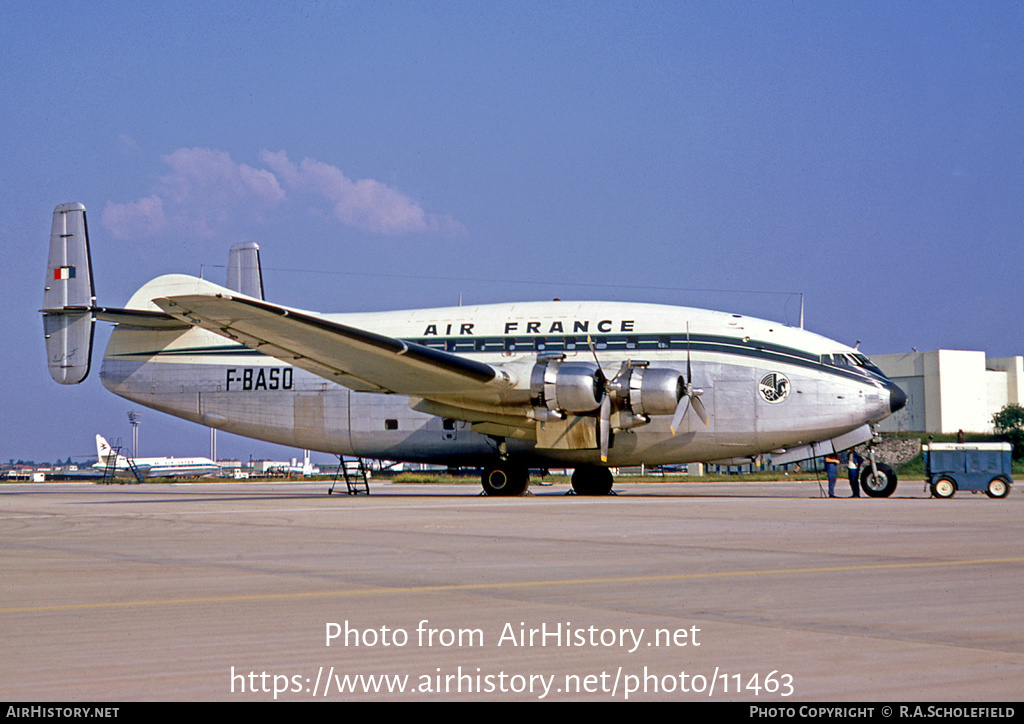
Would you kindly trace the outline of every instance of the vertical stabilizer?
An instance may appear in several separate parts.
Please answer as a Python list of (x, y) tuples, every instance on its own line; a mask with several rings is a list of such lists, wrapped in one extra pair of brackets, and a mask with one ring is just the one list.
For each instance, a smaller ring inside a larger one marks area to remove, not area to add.
[(49, 371), (54, 380), (62, 384), (77, 384), (86, 378), (90, 368), (94, 321), (92, 309), (95, 301), (84, 204), (76, 203), (60, 204), (54, 210), (42, 312)]
[(97, 434), (96, 437), (96, 443), (99, 462), (105, 465), (109, 463), (109, 459), (113, 452), (108, 442), (101, 435)]
[(263, 281), (259, 253), (259, 246), (254, 242), (245, 242), (233, 245), (230, 250), (228, 270), (226, 287), (232, 290), (260, 300), (264, 299)]

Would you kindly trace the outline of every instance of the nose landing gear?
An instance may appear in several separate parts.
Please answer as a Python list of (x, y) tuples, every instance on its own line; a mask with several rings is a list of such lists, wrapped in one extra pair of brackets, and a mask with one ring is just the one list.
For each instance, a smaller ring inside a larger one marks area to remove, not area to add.
[(887, 465), (876, 462), (876, 451), (875, 446), (882, 440), (872, 426), (873, 439), (868, 444), (867, 454), (868, 460), (860, 472), (860, 486), (868, 497), (890, 497), (895, 490), (897, 485), (897, 477), (893, 470)]
[(897, 477), (890, 467), (884, 464), (872, 462), (864, 466), (860, 476), (861, 487), (868, 497), (888, 497), (895, 491), (897, 483)]

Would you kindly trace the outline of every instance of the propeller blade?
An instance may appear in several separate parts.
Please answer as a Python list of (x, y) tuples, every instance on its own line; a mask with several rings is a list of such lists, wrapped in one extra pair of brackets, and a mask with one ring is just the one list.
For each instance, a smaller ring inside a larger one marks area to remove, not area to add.
[(700, 398), (703, 393), (702, 389), (694, 389), (693, 384), (690, 344), (690, 326), (687, 320), (687, 365), (684, 395), (681, 397), (670, 427), (672, 434), (675, 435), (675, 430), (680, 424), (691, 404), (695, 412), (705, 425), (709, 425), (709, 415)]
[(692, 397), (693, 408), (698, 416), (707, 427), (709, 423), (709, 416), (700, 398), (701, 390), (695, 390)]
[(686, 324), (687, 332), (687, 372), (685, 380), (688, 390), (692, 382), (691, 355), (690, 354), (690, 331), (689, 320)]
[(607, 462), (610, 438), (610, 425), (611, 403), (610, 395), (605, 394), (601, 401), (600, 412), (599, 432), (601, 460), (603, 462)]
[(604, 373), (597, 355), (595, 346), (589, 333), (587, 336), (587, 342), (594, 358), (595, 363), (597, 366), (596, 376), (604, 389), (607, 385), (607, 378)]
[(689, 407), (690, 403), (690, 395), (684, 394), (679, 401), (672, 421), (670, 425), (670, 429), (673, 436), (675, 435), (676, 430), (679, 426)]
[(610, 383), (613, 388), (618, 389), (618, 384), (620, 380), (624, 375), (627, 372), (632, 368), (632, 364), (631, 360), (625, 360), (620, 364), (620, 368), (612, 379)]

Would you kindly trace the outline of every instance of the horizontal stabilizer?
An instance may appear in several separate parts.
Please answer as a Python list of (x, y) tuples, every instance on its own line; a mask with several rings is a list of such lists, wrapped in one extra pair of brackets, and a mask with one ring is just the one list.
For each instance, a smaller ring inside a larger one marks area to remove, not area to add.
[(54, 209), (42, 313), (49, 370), (53, 379), (62, 384), (77, 384), (87, 377), (90, 367), (94, 320), (91, 310), (95, 302), (88, 237), (84, 205), (78, 203), (60, 204)]
[(165, 313), (156, 311), (105, 307), (96, 307), (93, 311), (96, 318), (102, 321), (111, 322), (124, 327), (164, 330), (169, 329), (187, 329), (192, 326)]

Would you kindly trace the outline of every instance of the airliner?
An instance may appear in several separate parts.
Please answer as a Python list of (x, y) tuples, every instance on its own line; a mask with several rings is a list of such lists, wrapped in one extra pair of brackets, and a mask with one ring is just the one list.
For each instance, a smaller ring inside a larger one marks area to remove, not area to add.
[(578, 494), (608, 494), (614, 483), (611, 467), (709, 462), (745, 462), (767, 453), (775, 463), (793, 462), (870, 443), (861, 482), (868, 496), (887, 496), (896, 488), (896, 475), (873, 458), (874, 425), (906, 404), (906, 395), (858, 350), (798, 327), (726, 312), (656, 304), (565, 301), (512, 303), (361, 313), (320, 313), (272, 303), (265, 300), (257, 246), (250, 243), (231, 248), (227, 287), (188, 275), (165, 275), (147, 282), (120, 308), (96, 305), (84, 205), (70, 202), (54, 209), (42, 314), (50, 374), (59, 384), (79, 384), (89, 375), (94, 322), (114, 323), (99, 375), (106, 389), (129, 400), (207, 426), (266, 441), (339, 455), (480, 467), (483, 490), (490, 495), (522, 495), (528, 488), (531, 468), (573, 468), (572, 487)]
[(203, 457), (157, 457), (131, 458), (115, 453), (105, 438), (97, 433), (96, 438), (98, 461), (92, 468), (102, 471), (113, 470), (116, 475), (126, 475), (131, 473), (133, 466), (144, 478), (175, 477), (199, 477), (220, 472), (221, 467), (211, 459)]

